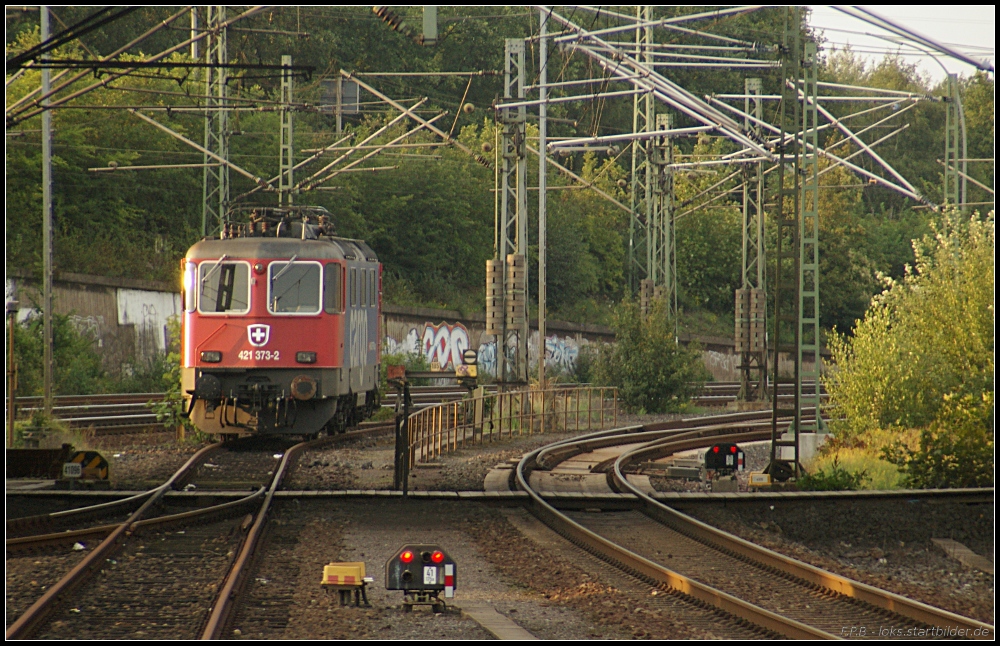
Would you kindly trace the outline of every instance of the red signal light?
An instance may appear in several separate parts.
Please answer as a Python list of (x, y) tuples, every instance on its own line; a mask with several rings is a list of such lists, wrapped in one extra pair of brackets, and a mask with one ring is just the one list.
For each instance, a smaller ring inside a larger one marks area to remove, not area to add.
[(714, 446), (713, 448), (713, 452), (715, 453), (719, 453), (719, 448), (718, 446)]
[(412, 551), (406, 550), (400, 556), (400, 560), (404, 563), (409, 563), (413, 561), (414, 555)]
[(435, 563), (441, 563), (444, 559), (444, 554), (440, 551), (435, 551), (432, 553), (431, 560)]
[(734, 454), (737, 452), (737, 447), (734, 445), (730, 447), (730, 452)]

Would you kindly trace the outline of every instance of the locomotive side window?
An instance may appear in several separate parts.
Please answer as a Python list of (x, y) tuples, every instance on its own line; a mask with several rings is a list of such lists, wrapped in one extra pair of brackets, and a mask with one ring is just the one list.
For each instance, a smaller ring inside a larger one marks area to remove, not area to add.
[(371, 294), (370, 301), (370, 306), (374, 308), (377, 304), (377, 293), (375, 287), (375, 270), (369, 270), (368, 274), (369, 280), (369, 293)]
[(221, 261), (202, 261), (198, 267), (198, 311), (204, 314), (222, 313), (227, 314), (246, 314), (250, 308), (250, 268), (247, 262), (225, 262)]
[(343, 271), (341, 265), (337, 264), (329, 264), (324, 267), (324, 308), (326, 313), (335, 314), (344, 312), (343, 286)]
[(356, 307), (358, 300), (358, 292), (356, 282), (356, 276), (357, 270), (351, 267), (349, 275), (348, 287), (350, 296), (350, 303), (351, 307)]
[(274, 262), (269, 265), (268, 300), (268, 311), (277, 314), (319, 314), (321, 307), (321, 265), (316, 262)]

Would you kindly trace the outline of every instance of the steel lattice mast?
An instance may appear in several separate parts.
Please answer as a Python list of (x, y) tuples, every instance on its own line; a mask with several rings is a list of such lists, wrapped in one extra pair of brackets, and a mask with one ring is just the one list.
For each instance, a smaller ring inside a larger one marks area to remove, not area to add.
[[(527, 279), (526, 251), (527, 246), (527, 175), (526, 140), (526, 106), (521, 106), (498, 109), (498, 124), (501, 129), (499, 183), (499, 199), (494, 259), (487, 262), (487, 333), (496, 336), (497, 358), (497, 380), (502, 383), (528, 383), (528, 324), (526, 303)], [(520, 39), (506, 39), (505, 44), (504, 99), (507, 103), (512, 99), (523, 101), (525, 94), (525, 42)]]
[[(739, 401), (759, 401), (768, 399), (767, 382), (766, 302), (764, 231), (764, 193), (763, 164), (759, 161), (742, 165), (743, 191), (742, 220), (742, 259), (741, 288), (736, 291), (735, 317), (736, 321), (735, 350), (740, 355), (740, 383)], [(745, 79), (745, 93), (744, 112), (759, 121), (763, 118), (762, 83), (760, 78)], [(744, 127), (760, 136), (760, 126), (745, 118)]]
[[(229, 144), (227, 67), (228, 61), (226, 14), (226, 6), (207, 6), (205, 27), (208, 32), (205, 49), (205, 60), (208, 65), (204, 68), (206, 96), (205, 104), (206, 114), (204, 136), (204, 148), (224, 160), (229, 160)], [(202, 235), (213, 235), (221, 230), (229, 206), (230, 190), (229, 167), (225, 165), (209, 165), (210, 155), (204, 154)]]

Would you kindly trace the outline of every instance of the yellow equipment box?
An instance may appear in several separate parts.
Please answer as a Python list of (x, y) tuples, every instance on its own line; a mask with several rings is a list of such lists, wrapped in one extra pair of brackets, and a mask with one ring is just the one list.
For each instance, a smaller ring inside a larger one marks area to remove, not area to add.
[(373, 582), (373, 578), (365, 576), (365, 562), (341, 562), (339, 563), (331, 563), (325, 566), (321, 583), (322, 587), (328, 591), (333, 590), (338, 590), (341, 605), (349, 605), (352, 590), (356, 606), (360, 606), (360, 602), (363, 598), (365, 606), (370, 606), (366, 594), (365, 588), (368, 583)]
[(750, 474), (748, 485), (753, 487), (766, 486), (771, 485), (771, 478), (769, 474), (754, 472)]
[(331, 585), (338, 586), (360, 586), (364, 584), (365, 570), (365, 564), (362, 562), (343, 562), (339, 563), (330, 563), (324, 567), (322, 585), (327, 586)]

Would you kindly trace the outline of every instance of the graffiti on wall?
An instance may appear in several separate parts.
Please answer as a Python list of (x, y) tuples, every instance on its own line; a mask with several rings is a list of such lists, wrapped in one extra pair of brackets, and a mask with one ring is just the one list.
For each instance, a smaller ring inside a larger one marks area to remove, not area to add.
[(737, 355), (721, 353), (713, 350), (707, 350), (702, 353), (704, 363), (706, 367), (716, 380), (721, 381), (731, 381), (740, 379), (738, 364), (741, 358)]
[(480, 371), (496, 376), (496, 345), (495, 340), (479, 344), (477, 363)]
[(99, 348), (103, 347), (103, 343), (102, 332), (105, 325), (104, 317), (99, 315), (83, 316), (72, 314), (68, 316), (70, 323), (80, 335), (95, 340)]
[(421, 354), (429, 364), (437, 363), (443, 371), (461, 364), (463, 351), (471, 347), (470, 336), (465, 324), (459, 323), (452, 324), (443, 322), (436, 325), (427, 321), (420, 332), (415, 328), (411, 328), (403, 339), (398, 340), (388, 336), (384, 339), (385, 354)]
[(400, 354), (405, 354), (414, 355), (420, 353), (420, 335), (415, 327), (410, 329), (408, 333), (402, 340), (396, 340), (390, 336), (386, 336), (383, 346), (385, 354), (395, 355)]
[[(477, 349), (480, 372), (497, 375), (497, 348), (492, 336), (485, 335), (481, 343), (475, 344), (465, 324), (442, 322), (438, 324), (427, 322), (421, 328), (413, 327), (400, 339), (387, 335), (383, 342), (384, 354), (399, 354), (420, 355), (430, 364), (436, 363), (443, 370), (450, 370), (461, 363), (463, 351), (469, 348)], [(553, 335), (545, 339), (545, 360), (547, 369), (568, 373), (575, 372), (581, 342), (587, 344), (586, 339), (579, 340), (573, 337)], [(533, 332), (528, 346), (529, 362), (537, 362), (537, 332)], [(513, 361), (517, 351), (517, 336), (512, 334), (505, 349), (509, 361)]]
[(462, 352), (470, 347), (470, 343), (468, 331), (462, 323), (450, 324), (443, 322), (439, 325), (425, 323), (421, 343), (421, 349), (427, 361), (432, 365), (436, 362), (442, 370), (451, 369), (462, 363)]
[(570, 373), (575, 371), (577, 358), (579, 355), (579, 346), (575, 339), (571, 337), (565, 337), (561, 338), (556, 335), (545, 338), (545, 365), (547, 369), (551, 368)]
[(172, 293), (119, 288), (117, 291), (118, 325), (136, 325), (136, 357), (149, 357), (165, 352), (167, 345), (167, 323), (170, 316), (179, 315), (181, 311), (180, 295)]

